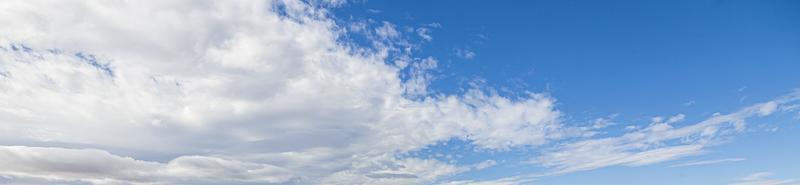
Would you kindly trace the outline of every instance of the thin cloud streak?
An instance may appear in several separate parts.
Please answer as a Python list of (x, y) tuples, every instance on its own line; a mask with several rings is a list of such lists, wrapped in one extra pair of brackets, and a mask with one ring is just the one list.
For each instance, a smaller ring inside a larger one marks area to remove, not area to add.
[(728, 158), (726, 159), (710, 160), (702, 161), (698, 161), (690, 162), (679, 164), (669, 166), (669, 168), (684, 167), (690, 166), (705, 165), (716, 164), (720, 163), (735, 162), (747, 160), (744, 158)]

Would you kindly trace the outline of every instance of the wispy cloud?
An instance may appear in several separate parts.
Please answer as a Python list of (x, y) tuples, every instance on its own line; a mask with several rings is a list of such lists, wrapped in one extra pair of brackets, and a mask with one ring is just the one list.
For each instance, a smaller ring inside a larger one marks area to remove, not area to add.
[(671, 168), (680, 167), (694, 166), (701, 165), (706, 165), (722, 163), (733, 162), (743, 161), (746, 159), (744, 158), (727, 158), (725, 159), (710, 160), (702, 161), (695, 161), (684, 163), (668, 166)]
[(707, 148), (722, 143), (721, 137), (745, 131), (747, 119), (770, 115), (786, 106), (794, 106), (800, 98), (800, 91), (795, 91), (791, 93), (771, 101), (751, 105), (729, 114), (715, 114), (709, 118), (694, 124), (676, 128), (671, 124), (683, 120), (685, 116), (681, 114), (666, 119), (659, 117), (653, 118), (653, 122), (648, 127), (628, 132), (620, 136), (583, 140), (557, 146), (546, 151), (543, 155), (531, 160), (530, 163), (537, 164), (551, 169), (553, 171), (544, 175), (559, 174), (596, 169), (611, 166), (638, 166), (679, 159), (684, 157), (702, 154)]
[(464, 59), (473, 59), (476, 55), (476, 53), (468, 49), (464, 49), (460, 48), (455, 50), (456, 51), (456, 55)]
[(737, 179), (732, 183), (728, 185), (800, 185), (800, 184), (797, 180), (791, 179), (782, 180), (778, 179), (774, 179), (768, 178), (774, 175), (770, 172), (756, 172), (758, 173), (753, 173), (741, 178)]
[(508, 177), (496, 179), (482, 180), (471, 180), (453, 181), (445, 182), (437, 184), (438, 185), (511, 185), (530, 184), (534, 182), (534, 179), (528, 178), (526, 178), (522, 176), (516, 176), (512, 177)]

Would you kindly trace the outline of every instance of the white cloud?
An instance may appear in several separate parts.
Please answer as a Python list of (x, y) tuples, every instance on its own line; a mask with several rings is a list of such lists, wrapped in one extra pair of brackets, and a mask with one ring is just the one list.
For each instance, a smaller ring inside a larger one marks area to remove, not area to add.
[(512, 185), (525, 184), (529, 184), (533, 182), (533, 180), (528, 178), (514, 177), (507, 177), (505, 178), (494, 179), (488, 180), (472, 180), (454, 181), (446, 182), (438, 184), (439, 185)]
[(674, 116), (673, 116), (668, 119), (666, 123), (671, 124), (671, 123), (675, 123), (683, 121), (685, 119), (685, 115), (683, 114), (679, 114)]
[(418, 35), (419, 36), (426, 41), (431, 41), (433, 39), (431, 35), (430, 35), (432, 31), (428, 28), (424, 27), (421, 27), (416, 29), (416, 32)]
[(591, 128), (594, 129), (601, 129), (618, 124), (613, 121), (613, 119), (614, 119), (619, 115), (617, 114), (613, 114), (605, 118), (598, 118), (593, 120), (592, 123)]
[(474, 168), (475, 170), (479, 170), (484, 169), (497, 165), (497, 162), (494, 160), (488, 160), (481, 162), (475, 165)]
[(657, 163), (672, 160), (703, 153), (707, 147), (720, 143), (722, 137), (735, 133), (744, 131), (745, 121), (749, 118), (760, 116), (765, 116), (774, 112), (778, 107), (795, 105), (800, 98), (800, 92), (796, 91), (790, 94), (772, 101), (756, 104), (726, 115), (716, 114), (703, 121), (682, 127), (676, 128), (669, 124), (681, 121), (686, 117), (681, 113), (666, 120), (660, 117), (653, 118), (653, 122), (648, 127), (627, 132), (620, 136), (590, 139), (559, 145), (530, 161), (530, 162), (552, 169), (547, 175), (589, 170), (611, 166), (637, 166)]
[(742, 158), (727, 158), (725, 159), (708, 160), (702, 161), (694, 161), (678, 164), (673, 165), (669, 166), (670, 168), (679, 167), (695, 166), (702, 165), (706, 165), (722, 163), (733, 162), (743, 161), (746, 159)]
[(764, 104), (759, 110), (761, 116), (764, 116), (772, 114), (777, 109), (778, 105), (776, 102), (768, 102)]
[(435, 160), (427, 160), (408, 158), (410, 159), (397, 159), (386, 158), (379, 160), (360, 160), (353, 164), (355, 168), (348, 170), (337, 172), (322, 180), (317, 184), (388, 184), (423, 184), (435, 181), (437, 178), (454, 174), (469, 170), (463, 167), (458, 167), (440, 162)]
[(2, 146), (0, 150), (0, 158), (4, 163), (0, 168), (0, 173), (14, 177), (22, 177), (37, 178), (52, 181), (82, 181), (100, 184), (106, 181), (139, 183), (170, 182), (205, 182), (222, 180), (232, 182), (257, 183), (287, 183), (295, 176), (286, 170), (274, 166), (203, 156), (183, 156), (164, 163), (137, 160), (129, 157), (124, 157), (111, 154), (105, 151), (90, 149), (71, 149), (48, 147)]
[[(16, 162), (2, 167), (2, 173), (22, 180), (40, 179), (70, 182), (113, 183), (169, 183), (192, 179), (221, 184), (235, 183), (410, 184), (426, 183), (467, 169), (430, 159), (404, 158), (395, 156), (453, 138), (470, 140), (480, 148), (495, 149), (540, 145), (565, 136), (553, 98), (532, 92), (526, 97), (513, 99), (476, 90), (460, 95), (427, 94), (425, 82), (430, 80), (422, 71), (418, 75), (423, 80), (415, 86), (401, 79), (403, 69), (387, 64), (386, 49), (369, 50), (336, 41), (344, 34), (323, 9), (297, 1), (163, 1), (138, 4), (126, 1), (69, 2), (59, 1), (0, 1), (0, 47), (0, 143), (5, 153), (3, 161)], [(392, 23), (385, 23), (376, 33), (387, 39), (399, 39)], [(433, 62), (417, 64), (421, 71), (436, 67), (432, 58)], [(417, 97), (409, 99), (409, 92), (417, 92)]]
[(395, 25), (391, 23), (387, 22), (383, 22), (383, 26), (376, 28), (375, 31), (379, 37), (386, 39), (396, 39), (400, 37), (400, 32), (398, 31), (397, 30)]
[(476, 55), (477, 54), (468, 49), (456, 49), (456, 55), (462, 58), (467, 59), (473, 59)]
[(728, 185), (800, 185), (800, 182), (797, 181), (792, 179), (786, 180), (769, 179), (767, 178), (773, 175), (773, 174), (769, 172), (758, 172), (746, 176), (739, 179), (735, 180), (735, 182)]

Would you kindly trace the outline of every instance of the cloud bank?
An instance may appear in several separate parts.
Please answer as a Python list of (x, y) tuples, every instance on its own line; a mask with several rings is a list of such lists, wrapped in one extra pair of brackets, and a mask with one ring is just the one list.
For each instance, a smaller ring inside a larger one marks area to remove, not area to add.
[[(398, 65), (388, 62), (392, 46), (364, 48), (340, 40), (350, 31), (334, 22), (320, 5), (288, 0), (282, 1), (165, 1), (141, 3), (120, 0), (71, 2), (43, 1), (5, 1), (0, 4), (0, 74), (0, 148), (0, 161), (11, 162), (0, 167), (0, 176), (12, 183), (188, 184), (420, 184), (471, 169), (435, 160), (398, 156), (445, 140), (462, 138), (482, 148), (493, 149), (540, 145), (563, 136), (560, 112), (555, 109), (555, 100), (543, 94), (531, 93), (521, 98), (509, 98), (475, 89), (463, 94), (427, 94), (424, 70), (435, 67), (435, 59), (409, 60), (410, 65)], [(384, 26), (372, 31), (394, 40), (398, 33)], [(416, 68), (417, 74), (402, 78), (410, 68)]]

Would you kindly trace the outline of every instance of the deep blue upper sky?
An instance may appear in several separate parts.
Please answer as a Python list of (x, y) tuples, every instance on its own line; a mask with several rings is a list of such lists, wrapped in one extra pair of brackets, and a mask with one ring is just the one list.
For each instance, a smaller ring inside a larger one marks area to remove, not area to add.
[[(465, 79), (483, 78), (490, 84), (498, 84), (514, 90), (529, 90), (535, 92), (549, 92), (561, 102), (561, 108), (578, 114), (588, 111), (594, 116), (624, 112), (628, 115), (667, 113), (687, 109), (722, 111), (731, 110), (736, 106), (759, 101), (785, 93), (800, 85), (800, 2), (794, 1), (738, 1), (716, 0), (652, 1), (562, 1), (541, 0), (513, 2), (460, 1), (370, 1), (348, 4), (343, 8), (335, 9), (337, 16), (392, 22), (400, 26), (417, 26), (436, 22), (443, 26), (432, 30), (433, 41), (425, 44), (418, 54), (422, 56), (435, 56), (447, 71), (432, 86), (446, 93), (463, 86)], [(467, 49), (476, 53), (474, 59), (467, 60), (456, 56), (456, 49)], [(688, 102), (694, 102), (692, 109), (684, 107)]]

